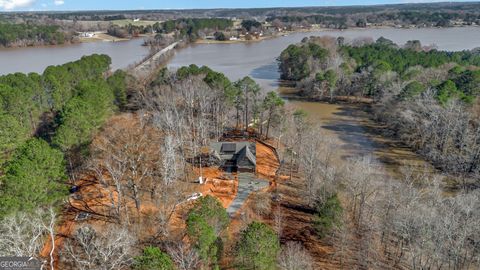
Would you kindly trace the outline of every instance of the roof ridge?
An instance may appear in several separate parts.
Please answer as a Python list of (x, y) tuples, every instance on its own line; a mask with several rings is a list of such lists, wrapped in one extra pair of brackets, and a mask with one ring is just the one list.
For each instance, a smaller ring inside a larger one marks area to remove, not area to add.
[(247, 144), (244, 148), (246, 148), (246, 157), (254, 164), (256, 164), (256, 158), (253, 154)]

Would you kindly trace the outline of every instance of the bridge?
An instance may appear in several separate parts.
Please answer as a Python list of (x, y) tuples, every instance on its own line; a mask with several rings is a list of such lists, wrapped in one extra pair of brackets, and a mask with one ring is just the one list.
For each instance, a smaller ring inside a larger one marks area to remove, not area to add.
[(133, 69), (133, 73), (137, 78), (141, 78), (149, 75), (152, 70), (158, 67), (159, 63), (161, 60), (162, 56), (166, 55), (166, 54), (174, 49), (181, 41), (177, 41), (164, 48), (153, 55), (144, 61), (140, 63)]

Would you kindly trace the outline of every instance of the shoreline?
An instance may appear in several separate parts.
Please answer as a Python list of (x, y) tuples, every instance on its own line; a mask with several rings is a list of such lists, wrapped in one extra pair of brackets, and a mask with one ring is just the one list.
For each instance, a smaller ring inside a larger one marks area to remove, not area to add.
[[(278, 33), (274, 35), (264, 36), (258, 39), (246, 40), (231, 40), (223, 41), (200, 39), (191, 44), (231, 44), (254, 43), (286, 36), (299, 33), (330, 32), (328, 31), (347, 31), (351, 30), (358, 31), (373, 29), (396, 29), (401, 30), (424, 29), (444, 29), (457, 28), (480, 27), (480, 25), (456, 25), (449, 27), (407, 27), (385, 26), (372, 26), (361, 28), (363, 27), (353, 27), (345, 29), (340, 29), (317, 27), (313, 27), (309, 29), (300, 29)], [(102, 32), (94, 32), (99, 36), (89, 37), (78, 37), (76, 41), (68, 42), (64, 44), (48, 45), (21, 46), (5, 47), (0, 47), (0, 51), (5, 50), (16, 50), (26, 48), (50, 48), (72, 46), (84, 43), (109, 42), (125, 42), (140, 38), (145, 38), (153, 35), (147, 34), (143, 34), (137, 37), (127, 38), (120, 38), (109, 35), (105, 32), (101, 31)]]
[(139, 36), (135, 37), (125, 38), (121, 38), (110, 35), (108, 33), (104, 32), (96, 32), (94, 37), (80, 37), (80, 43), (99, 42), (116, 42), (129, 41), (135, 39), (152, 37), (154, 35), (148, 34), (140, 34)]
[(94, 43), (107, 42), (113, 42), (111, 43), (120, 42), (126, 42), (138, 39), (143, 38), (149, 37), (149, 35), (141, 35), (137, 37), (127, 38), (119, 38), (111, 36), (105, 33), (103, 33), (101, 38), (97, 37), (93, 37), (89, 38), (85, 37), (81, 37), (71, 42), (67, 42), (63, 44), (48, 45), (48, 44), (43, 45), (25, 46), (20, 46), (4, 47), (0, 46), (0, 51), (19, 50), (25, 49), (40, 48), (58, 48), (65, 47), (74, 46), (82, 44)]
[(238, 40), (228, 40), (224, 41), (201, 39), (198, 40), (192, 43), (194, 44), (230, 44), (253, 43), (260, 42), (266, 40), (278, 38), (294, 34), (301, 33), (329, 32), (338, 31), (351, 31), (349, 30), (358, 31), (362, 31), (384, 29), (412, 30), (419, 29), (444, 29), (459, 28), (480, 27), (480, 25), (458, 25), (447, 27), (408, 27), (390, 26), (387, 25), (383, 26), (379, 26), (357, 27), (352, 27), (344, 29), (329, 28), (319, 27), (314, 27), (307, 29), (299, 29), (291, 31), (280, 32), (273, 35), (266, 36), (262, 36), (261, 38), (249, 40), (240, 39)]

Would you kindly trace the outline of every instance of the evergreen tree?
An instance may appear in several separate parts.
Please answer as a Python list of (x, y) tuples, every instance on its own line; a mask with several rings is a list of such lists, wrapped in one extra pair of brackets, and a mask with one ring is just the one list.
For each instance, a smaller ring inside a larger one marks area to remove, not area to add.
[(237, 269), (251, 269), (266, 270), (275, 269), (277, 255), (280, 250), (280, 245), (279, 240), (275, 232), (267, 225), (263, 223), (254, 221), (241, 233), (239, 241), (236, 248), (237, 262)]
[(61, 151), (51, 148), (48, 143), (40, 139), (32, 139), (16, 150), (11, 160), (7, 165), (5, 170), (5, 174), (2, 178), (1, 194), (0, 198), (0, 213), (4, 214), (15, 211), (30, 211), (38, 207), (55, 204), (65, 197), (68, 193), (68, 188), (64, 181), (66, 177), (64, 159)]
[(155, 247), (146, 247), (143, 251), (142, 255), (135, 258), (135, 263), (134, 261), (133, 269), (138, 270), (175, 270), (174, 265), (170, 257), (166, 253), (162, 252), (159, 248)]

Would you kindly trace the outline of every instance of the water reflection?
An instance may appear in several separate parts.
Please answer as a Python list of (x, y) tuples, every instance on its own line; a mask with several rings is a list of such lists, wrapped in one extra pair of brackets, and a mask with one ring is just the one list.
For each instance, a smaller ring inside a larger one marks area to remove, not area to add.
[(259, 80), (264, 80), (266, 84), (267, 83), (269, 87), (267, 88), (275, 88), (279, 85), (278, 81), (280, 78), (280, 76), (278, 72), (278, 62), (274, 62), (269, 64), (258, 67), (253, 69), (249, 75), (250, 76), (254, 79), (258, 81)]

